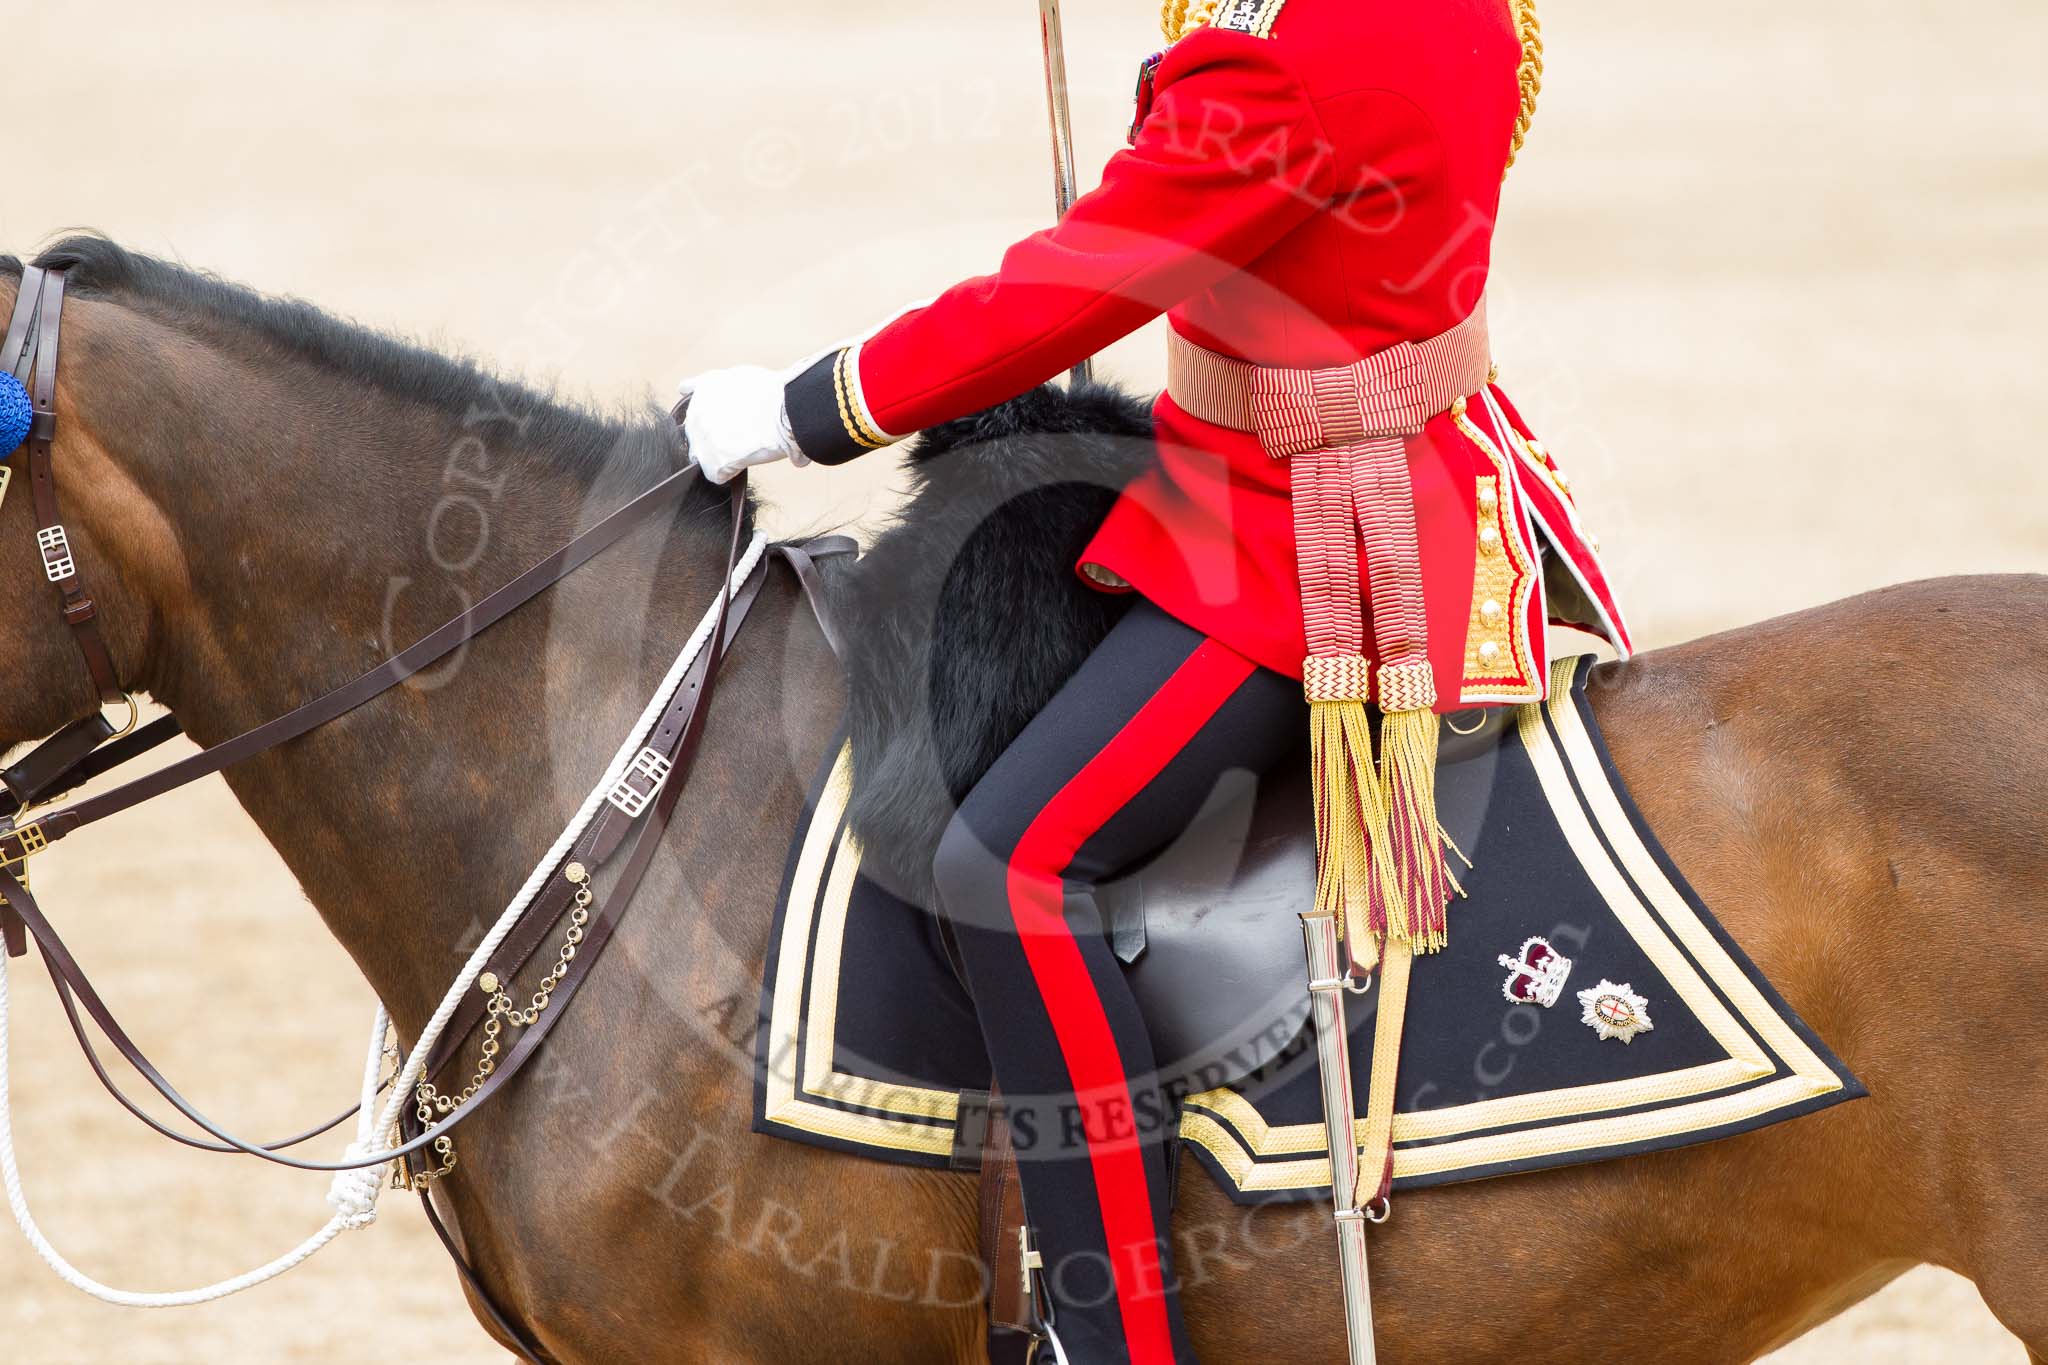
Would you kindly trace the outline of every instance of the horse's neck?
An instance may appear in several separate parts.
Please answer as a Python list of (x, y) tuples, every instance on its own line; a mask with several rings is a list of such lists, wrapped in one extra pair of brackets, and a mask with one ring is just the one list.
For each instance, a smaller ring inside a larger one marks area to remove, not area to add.
[[(525, 443), (517, 425), (399, 409), (372, 423), (332, 417), (375, 409), (375, 400), (334, 396), (335, 377), (254, 376), (191, 424), (175, 410), (140, 429), (188, 462), (176, 481), (147, 475), (165, 452), (122, 451), (118, 414), (92, 415), (88, 387), (79, 388), (94, 437), (147, 488), (181, 551), (176, 582), (143, 585), (157, 600), (108, 604), (161, 619), (142, 680), (202, 744), (217, 743), (357, 676), (543, 557), (648, 481), (643, 461), (592, 488)], [(417, 1027), (451, 974), (576, 809), (715, 589), (722, 562), (722, 529), (701, 518), (669, 539), (661, 525), (628, 540), (543, 599), (491, 630), (435, 671), (306, 738), (229, 771), (228, 783), (404, 1027)], [(102, 541), (118, 541), (120, 527), (99, 527)]]

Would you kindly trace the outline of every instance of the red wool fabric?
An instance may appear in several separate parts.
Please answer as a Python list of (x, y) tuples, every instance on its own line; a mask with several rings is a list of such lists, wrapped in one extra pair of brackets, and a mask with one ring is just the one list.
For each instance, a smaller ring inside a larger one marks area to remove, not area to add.
[[(1462, 321), (1484, 298), (1504, 169), (1519, 109), (1519, 41), (1502, 0), (1415, 6), (1391, 0), (1286, 0), (1269, 36), (1200, 28), (1167, 51), (1156, 75), (1156, 96), (1134, 140), (1063, 223), (1013, 246), (994, 274), (964, 282), (888, 324), (834, 365), (825, 361), (790, 386), (791, 417), (806, 452), (828, 463), (1010, 398), (1057, 375), (1159, 315), (1194, 344), (1269, 368), (1318, 369), (1351, 364), (1401, 342), (1435, 337)], [(1198, 421), (1164, 396), (1156, 406), (1158, 463), (1129, 488), (1084, 556), (1185, 622), (1273, 669), (1298, 676), (1305, 653), (1288, 461), (1271, 459), (1252, 435)], [(1543, 692), (1543, 590), (1508, 612), (1518, 636), (1497, 687), (1471, 677), (1468, 662), (1482, 479), (1504, 476), (1505, 524), (1532, 566), (1540, 543), (1565, 561), (1610, 639), (1629, 648), (1606, 578), (1545, 458), (1478, 446), (1445, 415), (1403, 442), (1414, 498), (1429, 653), (1442, 710), (1457, 709), (1467, 698), (1524, 699)], [(1472, 424), (1493, 434), (1474, 395)]]

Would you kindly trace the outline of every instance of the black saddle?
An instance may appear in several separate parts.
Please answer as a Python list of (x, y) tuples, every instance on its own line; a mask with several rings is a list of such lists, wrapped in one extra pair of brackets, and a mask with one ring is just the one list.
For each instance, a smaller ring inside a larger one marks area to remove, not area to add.
[[(1163, 1076), (1198, 1093), (1240, 1080), (1272, 1062), (1302, 1033), (1310, 1008), (1299, 914), (1312, 903), (1315, 878), (1310, 769), (1305, 749), (1261, 780), (1240, 772), (1221, 785), (1182, 839), (1134, 874), (1102, 890), (1115, 948), (1140, 1004)], [(1439, 764), (1439, 812), (1455, 843), (1470, 848), (1484, 817), (1497, 747), (1510, 712), (1494, 710), (1454, 716), (1443, 732)]]

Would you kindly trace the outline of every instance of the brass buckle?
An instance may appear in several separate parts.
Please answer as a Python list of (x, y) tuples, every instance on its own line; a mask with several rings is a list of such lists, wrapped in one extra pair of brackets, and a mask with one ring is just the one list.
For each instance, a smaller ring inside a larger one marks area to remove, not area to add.
[[(0, 837), (0, 868), (4, 868), (10, 872), (26, 863), (27, 859), (47, 848), (49, 840), (39, 820), (24, 826), (10, 830)], [(9, 840), (18, 842), (21, 851), (18, 855), (10, 854), (6, 846)], [(25, 876), (20, 878), (26, 884)]]
[[(26, 865), (27, 859), (48, 847), (49, 841), (40, 822), (36, 821), (0, 836), (0, 867), (25, 890), (31, 888), (30, 876)], [(22, 851), (18, 856), (9, 856), (4, 842), (10, 838), (18, 840)], [(0, 892), (0, 907), (8, 904), (4, 892)]]

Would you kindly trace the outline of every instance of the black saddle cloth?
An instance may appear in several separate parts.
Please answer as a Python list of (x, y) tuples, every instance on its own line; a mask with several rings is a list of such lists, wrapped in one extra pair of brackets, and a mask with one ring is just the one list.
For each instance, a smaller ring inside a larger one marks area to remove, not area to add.
[[(851, 650), (846, 740), (821, 772), (810, 818), (793, 843), (761, 1000), (756, 1123), (761, 1131), (900, 1161), (941, 1164), (972, 1160), (973, 1123), (989, 1074), (971, 1004), (946, 962), (931, 914), (930, 856), (958, 800), (1105, 634), (1128, 602), (1082, 586), (1071, 567), (1121, 486), (1151, 458), (1149, 417), (1134, 400), (1099, 387), (1071, 395), (1049, 388), (926, 436), (911, 465), (915, 493), (903, 517), (835, 588)], [(1395, 1181), (1406, 1187), (1657, 1149), (1755, 1128), (1863, 1094), (1854, 1077), (1797, 1018), (1718, 925), (1655, 842), (1606, 757), (1584, 691), (1586, 660), (1561, 662), (1548, 706), (1470, 714), (1445, 733), (1438, 800), (1448, 831), (1475, 863), (1451, 918), (1451, 947), (1418, 963), (1401, 1068)], [(1185, 838), (1103, 892), (1168, 1088), (1185, 1098), (1182, 1137), (1241, 1200), (1311, 1196), (1328, 1185), (1298, 920), (1315, 875), (1305, 762), (1217, 791)], [(1541, 936), (1572, 961), (1569, 979), (1548, 1005), (1513, 999), (1502, 960)], [(1654, 1025), (1626, 1043), (1597, 1031), (1577, 991), (1620, 984), (1642, 997)], [(1358, 1095), (1365, 1095), (1374, 1000), (1367, 996), (1351, 1016)]]

